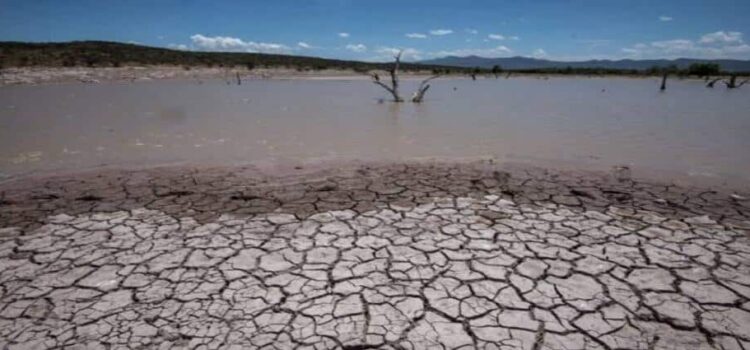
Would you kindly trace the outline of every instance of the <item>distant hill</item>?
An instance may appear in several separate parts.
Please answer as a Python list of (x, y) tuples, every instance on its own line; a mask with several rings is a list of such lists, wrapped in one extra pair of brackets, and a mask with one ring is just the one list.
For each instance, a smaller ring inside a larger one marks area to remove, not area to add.
[[(96, 41), (72, 41), (74, 42), (44, 43), (12, 42), (0, 42), (0, 67), (37, 66), (69, 66), (114, 67), (128, 65), (165, 65), (198, 66), (290, 67), (304, 69), (327, 69), (331, 68), (360, 70), (385, 69), (390, 63), (376, 63), (330, 59), (315, 57), (273, 54), (230, 52), (185, 51), (116, 42)], [(404, 63), (400, 66), (404, 70), (445, 69), (450, 67)]]
[(750, 72), (750, 61), (724, 59), (710, 60), (681, 58), (673, 60), (660, 59), (652, 60), (595, 60), (568, 62), (539, 59), (525, 57), (487, 58), (475, 56), (458, 57), (454, 55), (441, 58), (421, 61), (419, 63), (426, 64), (469, 68), (474, 67), (489, 69), (496, 65), (508, 70), (545, 69), (570, 67), (574, 69), (585, 68), (594, 68), (624, 70), (644, 70), (654, 67), (667, 67), (675, 64), (678, 68), (683, 69), (694, 63), (714, 63), (719, 64), (722, 70), (732, 72)]
[[(41, 66), (64, 66), (113, 67), (132, 65), (224, 66), (239, 67), (285, 67), (316, 70), (325, 69), (347, 69), (364, 72), (376, 69), (389, 69), (391, 62), (378, 63), (331, 59), (316, 57), (274, 54), (225, 52), (186, 51), (124, 43), (101, 41), (74, 41), (70, 42), (36, 43), (22, 42), (0, 42), (0, 67)], [(429, 70), (438, 71), (443, 74), (452, 73), (465, 73), (474, 68), (490, 69), (497, 64), (506, 70), (563, 69), (570, 67), (574, 70), (598, 69), (609, 70), (602, 74), (637, 74), (654, 66), (663, 67), (675, 65), (683, 69), (696, 62), (718, 63), (724, 71), (737, 72), (750, 72), (750, 61), (734, 60), (708, 60), (688, 59), (666, 60), (596, 60), (572, 62), (555, 61), (523, 57), (493, 58), (486, 58), (475, 56), (460, 57), (449, 56), (441, 58), (417, 62), (402, 62), (401, 70)]]

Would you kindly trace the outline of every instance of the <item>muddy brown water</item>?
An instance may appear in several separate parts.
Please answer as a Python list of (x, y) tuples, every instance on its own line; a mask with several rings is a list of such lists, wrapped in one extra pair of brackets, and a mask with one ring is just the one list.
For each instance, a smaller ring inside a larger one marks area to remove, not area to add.
[[(706, 88), (701, 81), (669, 81), (667, 92), (658, 91), (658, 79), (594, 78), (519, 78), (503, 79), (436, 79), (423, 104), (389, 103), (382, 89), (365, 80), (248, 80), (238, 87), (219, 80), (203, 82), (180, 80), (128, 83), (68, 84), (0, 87), (0, 180), (32, 174), (87, 169), (102, 166), (146, 166), (181, 163), (234, 164), (269, 162), (327, 160), (405, 160), (419, 158), (495, 158), (502, 162), (561, 163), (602, 168), (618, 165), (727, 182), (746, 183), (750, 178), (750, 89)], [(402, 91), (407, 96), (415, 89), (416, 81), (404, 81)]]

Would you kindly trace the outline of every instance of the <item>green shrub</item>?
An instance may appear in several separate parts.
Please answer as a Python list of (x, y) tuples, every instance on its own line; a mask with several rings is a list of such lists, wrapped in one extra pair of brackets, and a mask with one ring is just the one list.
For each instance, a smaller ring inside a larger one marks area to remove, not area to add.
[(721, 70), (719, 65), (714, 63), (695, 63), (690, 65), (686, 72), (690, 75), (705, 76), (716, 75), (720, 74)]

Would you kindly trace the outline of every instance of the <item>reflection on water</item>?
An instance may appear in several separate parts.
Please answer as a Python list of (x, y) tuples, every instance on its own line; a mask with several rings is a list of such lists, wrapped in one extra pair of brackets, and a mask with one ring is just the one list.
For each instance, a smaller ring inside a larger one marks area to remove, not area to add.
[[(239, 86), (217, 81), (200, 84), (190, 81), (162, 81), (132, 84), (65, 85), (0, 87), (0, 173), (11, 174), (62, 169), (67, 170), (104, 165), (152, 165), (182, 161), (222, 163), (330, 158), (376, 160), (433, 157), (494, 157), (504, 160), (559, 161), (606, 166), (618, 164), (714, 176), (750, 177), (750, 100), (747, 89), (708, 89), (699, 81), (672, 81), (666, 93), (659, 93), (657, 79), (515, 78), (511, 79), (435, 80), (423, 104), (381, 102), (383, 90), (367, 81), (248, 81)], [(406, 95), (415, 89), (417, 82), (406, 81), (402, 90)]]

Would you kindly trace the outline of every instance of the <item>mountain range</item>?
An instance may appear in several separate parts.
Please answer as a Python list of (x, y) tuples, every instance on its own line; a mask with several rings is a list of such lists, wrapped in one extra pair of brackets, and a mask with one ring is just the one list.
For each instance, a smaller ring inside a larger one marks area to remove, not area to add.
[[(125, 43), (98, 41), (85, 41), (38, 43), (20, 42), (0, 42), (0, 67), (29, 66), (109, 66), (155, 64), (194, 66), (280, 66), (310, 69), (324, 69), (329, 68), (352, 69), (364, 72), (375, 69), (387, 69), (393, 62), (364, 62), (291, 55), (233, 52), (183, 51)], [(662, 67), (673, 65), (683, 69), (694, 63), (718, 63), (723, 71), (734, 72), (750, 72), (750, 61), (744, 60), (721, 59), (713, 60), (683, 58), (672, 60), (663, 59), (641, 60), (601, 60), (575, 61), (557, 61), (525, 57), (488, 58), (476, 56), (448, 56), (440, 58), (415, 62), (402, 62), (401, 69), (406, 70), (435, 69), (444, 69), (448, 67), (467, 68), (476, 67), (490, 69), (497, 64), (505, 70), (585, 68), (597, 68), (621, 70), (646, 70), (655, 66)]]
[(645, 70), (655, 66), (664, 67), (675, 65), (679, 68), (683, 69), (694, 63), (714, 63), (719, 64), (722, 70), (733, 72), (750, 72), (750, 61), (729, 59), (697, 59), (681, 58), (672, 60), (664, 59), (634, 60), (630, 59), (616, 60), (559, 61), (524, 57), (488, 58), (476, 56), (467, 56), (463, 57), (453, 56), (448, 56), (440, 58), (417, 62), (423, 64), (460, 67), (476, 67), (490, 69), (497, 64), (504, 69), (512, 70), (535, 69), (564, 68), (568, 67), (575, 68), (631, 69), (640, 70)]

